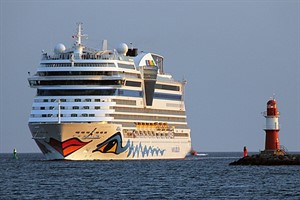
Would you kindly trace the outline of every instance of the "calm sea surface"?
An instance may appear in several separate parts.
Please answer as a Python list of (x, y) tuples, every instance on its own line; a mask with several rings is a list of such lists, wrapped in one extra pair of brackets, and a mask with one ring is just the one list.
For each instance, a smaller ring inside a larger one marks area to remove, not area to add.
[(45, 161), (42, 154), (18, 154), (18, 160), (12, 159), (12, 154), (0, 154), (0, 199), (121, 199), (240, 199), (300, 199), (300, 166), (229, 166), (228, 164), (242, 156), (241, 153), (208, 153), (208, 157), (193, 157), (182, 160), (174, 160), (168, 161), (164, 160), (148, 161)]

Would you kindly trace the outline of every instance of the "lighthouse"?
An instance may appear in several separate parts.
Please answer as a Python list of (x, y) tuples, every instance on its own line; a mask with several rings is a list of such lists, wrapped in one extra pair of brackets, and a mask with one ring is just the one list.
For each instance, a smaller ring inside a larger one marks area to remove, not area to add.
[(264, 112), (264, 116), (266, 119), (266, 124), (265, 129), (264, 129), (266, 134), (265, 145), (265, 149), (264, 153), (278, 154), (282, 154), (283, 153), (280, 148), (279, 135), (279, 129), (280, 131), (278, 120), (279, 116), (279, 112), (278, 110), (276, 101), (274, 97), (272, 97), (267, 103), (267, 111)]

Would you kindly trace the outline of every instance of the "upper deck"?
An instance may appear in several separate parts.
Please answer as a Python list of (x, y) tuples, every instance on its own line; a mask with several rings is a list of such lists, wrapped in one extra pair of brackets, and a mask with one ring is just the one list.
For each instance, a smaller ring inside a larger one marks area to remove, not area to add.
[[(110, 122), (119, 120), (128, 123), (132, 123), (133, 118), (137, 121), (161, 121), (173, 123), (179, 125), (186, 125), (185, 116), (177, 116), (177, 109), (184, 111), (183, 92), (184, 83), (173, 80), (172, 76), (164, 73), (163, 64), (163, 57), (157, 54), (139, 52), (135, 48), (128, 49), (127, 45), (123, 43), (117, 48), (112, 50), (107, 50), (107, 41), (103, 42), (102, 49), (98, 50), (86, 47), (82, 42), (82, 38), (86, 36), (82, 32), (81, 24), (79, 22), (77, 32), (73, 37), (75, 41), (72, 47), (67, 48), (62, 43), (55, 46), (53, 54), (43, 52), (41, 60), (36, 73), (28, 79), (31, 88), (36, 88), (36, 96), (32, 108), (30, 122), (54, 122), (58, 121), (65, 122), (92, 122), (105, 121)], [(152, 114), (142, 112), (145, 108), (154, 110)], [(169, 110), (168, 113), (161, 114), (160, 118), (156, 111), (162, 112), (162, 110)], [(128, 115), (132, 115), (132, 119), (128, 119)], [(123, 109), (122, 112), (116, 111), (118, 109)]]

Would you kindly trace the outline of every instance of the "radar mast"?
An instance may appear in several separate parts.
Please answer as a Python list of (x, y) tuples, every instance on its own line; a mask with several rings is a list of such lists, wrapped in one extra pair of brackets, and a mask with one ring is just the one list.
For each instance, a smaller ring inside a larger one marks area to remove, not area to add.
[(83, 50), (84, 47), (81, 42), (82, 42), (82, 37), (88, 38), (86, 34), (82, 34), (82, 24), (83, 24), (82, 22), (78, 22), (77, 24), (78, 28), (77, 26), (77, 32), (76, 34), (72, 36), (75, 40), (74, 47), (75, 48), (74, 53), (76, 59), (81, 59), (81, 57)]

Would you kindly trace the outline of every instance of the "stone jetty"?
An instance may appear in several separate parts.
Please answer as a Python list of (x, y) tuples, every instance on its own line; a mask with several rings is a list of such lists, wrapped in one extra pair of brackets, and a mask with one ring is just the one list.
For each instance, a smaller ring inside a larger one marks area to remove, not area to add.
[(265, 154), (261, 153), (256, 155), (248, 156), (242, 158), (229, 164), (230, 165), (300, 165), (300, 154), (287, 154), (283, 155), (269, 154)]

